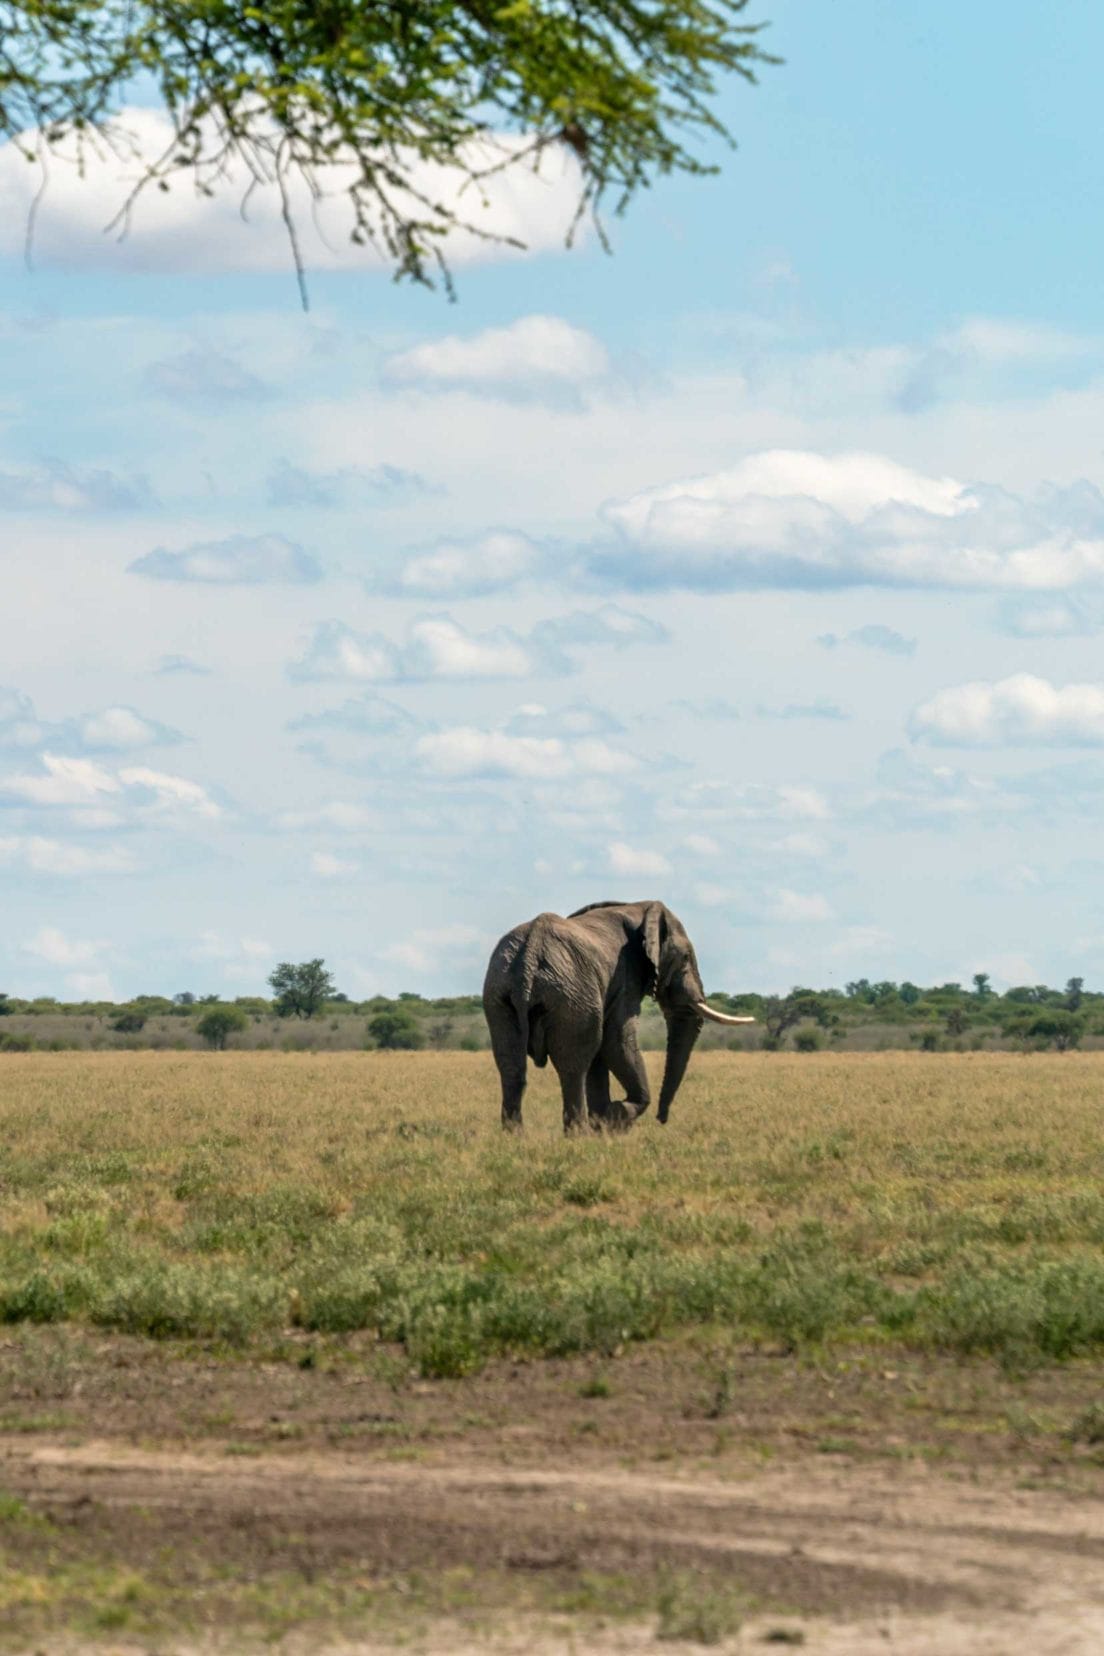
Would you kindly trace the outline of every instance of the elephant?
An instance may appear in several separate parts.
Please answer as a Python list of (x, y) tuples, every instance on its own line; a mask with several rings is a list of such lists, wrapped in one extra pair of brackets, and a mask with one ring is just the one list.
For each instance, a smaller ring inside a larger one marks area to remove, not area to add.
[[(642, 997), (653, 994), (667, 1022), (666, 1058), (657, 1117), (664, 1124), (705, 1019), (728, 1025), (753, 1023), (755, 1018), (722, 1014), (707, 1005), (694, 950), (681, 921), (660, 901), (593, 903), (565, 917), (546, 912), (506, 933), (492, 952), (483, 989), (483, 1003), (502, 1087), (502, 1121), (504, 1128), (520, 1128), (529, 1056), (542, 1068), (550, 1057), (561, 1083), (564, 1129), (568, 1134), (588, 1126), (626, 1129), (650, 1107), (649, 1083), (636, 1036)], [(610, 1101), (610, 1072), (626, 1091), (625, 1101)]]

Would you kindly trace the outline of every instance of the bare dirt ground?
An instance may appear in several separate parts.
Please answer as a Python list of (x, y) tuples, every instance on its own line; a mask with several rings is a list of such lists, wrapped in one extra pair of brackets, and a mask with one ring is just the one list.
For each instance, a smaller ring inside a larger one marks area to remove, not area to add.
[[(913, 1361), (888, 1368), (884, 1354), (862, 1353), (822, 1366), (759, 1350), (704, 1352), (690, 1346), (630, 1351), (604, 1366), (580, 1360), (497, 1367), (467, 1381), (424, 1384), (397, 1370), (391, 1355), (304, 1346), (297, 1360), (242, 1363), (130, 1341), (35, 1329), (0, 1342), (0, 1499), (28, 1517), (1, 1534), (0, 1647), (19, 1650), (187, 1653), (250, 1649), (262, 1638), (288, 1652), (369, 1650), (595, 1652), (691, 1648), (684, 1635), (740, 1652), (793, 1643), (827, 1656), (883, 1651), (1075, 1656), (1104, 1649), (1104, 1471), (1098, 1445), (1074, 1445), (1061, 1427), (1101, 1395), (1099, 1368), (1083, 1364), (1010, 1379), (989, 1366)], [(349, 1613), (350, 1593), (383, 1585), (387, 1615)], [(741, 1615), (695, 1621), (695, 1602), (737, 1595)], [(656, 1624), (657, 1583), (676, 1581), (682, 1609)], [(5, 1602), (27, 1618), (21, 1643), (18, 1616), (3, 1633)], [(119, 1588), (121, 1566), (144, 1586)]]
[[(731, 1482), (588, 1467), (565, 1471), (482, 1469), (437, 1458), (431, 1465), (386, 1464), (344, 1454), (267, 1455), (246, 1461), (93, 1442), (75, 1448), (38, 1443), (7, 1453), (4, 1480), (53, 1513), (93, 1510), (100, 1532), (142, 1524), (165, 1545), (202, 1542), (263, 1551), (288, 1544), (322, 1562), (370, 1556), (374, 1571), (455, 1566), (531, 1571), (654, 1571), (663, 1564), (734, 1576), (753, 1596), (794, 1605), (793, 1613), (752, 1616), (731, 1642), (734, 1648), (804, 1632), (804, 1646), (814, 1651), (1007, 1652), (1090, 1653), (1104, 1648), (1104, 1506), (1098, 1501), (1004, 1487), (951, 1484), (932, 1474), (864, 1467), (776, 1468)], [(497, 1633), (481, 1633), (477, 1643), (455, 1622), (427, 1630), (417, 1642), (419, 1650), (571, 1648), (571, 1629), (539, 1629), (508, 1617)], [(588, 1634), (585, 1648), (632, 1649), (654, 1636), (633, 1626)], [(380, 1643), (352, 1639), (334, 1648), (375, 1649)]]

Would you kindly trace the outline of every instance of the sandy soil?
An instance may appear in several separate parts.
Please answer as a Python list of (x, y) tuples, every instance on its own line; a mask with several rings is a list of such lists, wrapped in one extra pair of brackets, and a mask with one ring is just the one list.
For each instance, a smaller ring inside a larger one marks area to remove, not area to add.
[[(0, 1482), (50, 1514), (92, 1512), (101, 1531), (142, 1531), (165, 1547), (186, 1536), (239, 1558), (280, 1550), (294, 1534), (296, 1557), (370, 1559), (374, 1570), (466, 1564), (523, 1571), (652, 1570), (664, 1565), (729, 1574), (750, 1592), (793, 1607), (795, 1614), (752, 1617), (726, 1648), (744, 1650), (803, 1631), (805, 1648), (830, 1656), (878, 1651), (1086, 1656), (1104, 1649), (1104, 1504), (1096, 1498), (1012, 1487), (1007, 1480), (958, 1483), (929, 1471), (829, 1465), (779, 1467), (727, 1481), (589, 1466), (560, 1471), (475, 1466), (437, 1454), (430, 1464), (390, 1464), (360, 1453), (269, 1453), (246, 1459), (94, 1441), (77, 1445), (7, 1441), (0, 1459)], [(443, 1624), (417, 1641), (418, 1650), (632, 1650), (654, 1645), (654, 1629), (629, 1626), (590, 1635), (582, 1646), (571, 1630), (532, 1626), (513, 1620), (473, 1644), (460, 1625)], [(345, 1643), (333, 1648), (369, 1650), (379, 1645)]]

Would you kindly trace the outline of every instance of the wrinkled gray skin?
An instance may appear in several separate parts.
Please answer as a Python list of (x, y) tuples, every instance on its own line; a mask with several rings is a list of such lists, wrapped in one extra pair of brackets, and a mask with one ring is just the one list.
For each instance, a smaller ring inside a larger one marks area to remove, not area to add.
[[(668, 1032), (665, 1068), (657, 1116), (664, 1123), (704, 1020), (693, 1004), (705, 998), (692, 944), (677, 917), (660, 902), (594, 903), (566, 918), (547, 912), (505, 934), (492, 953), (483, 990), (484, 1007), (502, 1085), (503, 1127), (520, 1128), (528, 1057), (543, 1068), (550, 1057), (561, 1084), (565, 1133), (592, 1126), (626, 1129), (649, 1107), (649, 1085), (636, 1035), (643, 996), (653, 993), (666, 1018)], [(625, 1090), (625, 1101), (610, 1101), (610, 1073)]]

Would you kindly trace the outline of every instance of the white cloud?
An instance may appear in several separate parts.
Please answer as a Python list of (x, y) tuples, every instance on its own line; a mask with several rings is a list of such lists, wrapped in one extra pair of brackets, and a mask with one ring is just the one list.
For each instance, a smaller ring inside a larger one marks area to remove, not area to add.
[(404, 941), (390, 946), (383, 951), (383, 958), (422, 973), (439, 970), (442, 956), (449, 957), (452, 961), (469, 959), (474, 963), (481, 958), (485, 948), (490, 946), (491, 940), (476, 928), (461, 924), (446, 927), (419, 929)]
[(610, 361), (604, 346), (591, 334), (555, 316), (532, 314), (504, 327), (490, 328), (469, 336), (451, 335), (391, 356), (384, 365), (384, 379), (393, 386), (422, 388), (435, 391), (455, 389), (507, 400), (567, 402), (578, 403), (580, 390), (604, 380), (610, 372)]
[[(252, 194), (247, 222), (240, 207), (252, 177), (241, 164), (232, 160), (214, 197), (199, 194), (186, 170), (179, 172), (169, 191), (146, 190), (136, 206), (128, 236), (104, 235), (143, 169), (137, 161), (122, 161), (107, 151), (89, 155), (80, 177), (68, 142), (54, 155), (35, 226), (34, 253), (38, 263), (77, 269), (203, 274), (292, 270), (291, 255), (275, 186), (262, 187)], [(527, 160), (464, 191), (461, 171), (424, 163), (411, 154), (407, 158), (414, 184), (429, 199), (444, 203), (485, 233), (511, 237), (532, 253), (562, 249), (579, 199), (580, 181), (576, 158), (562, 145), (546, 149), (537, 168)], [(322, 199), (314, 201), (306, 184), (297, 176), (290, 179), (289, 195), (305, 266), (312, 270), (381, 268), (380, 255), (349, 240), (354, 224), (344, 192), (356, 169), (341, 163), (321, 171)], [(43, 179), (10, 142), (0, 148), (0, 253), (22, 257), (28, 214)], [(147, 159), (161, 154), (171, 138), (167, 117), (154, 109), (126, 108), (117, 119)], [(460, 230), (447, 232), (442, 246), (454, 265), (519, 258), (522, 252)], [(524, 138), (494, 134), (467, 145), (465, 154), (476, 167), (490, 167), (529, 148)]]
[(128, 852), (115, 848), (89, 848), (39, 836), (0, 836), (0, 864), (20, 864), (32, 873), (70, 877), (74, 877), (97, 872), (130, 872), (136, 864)]
[(976, 681), (943, 690), (913, 711), (908, 728), (913, 738), (943, 745), (972, 746), (1052, 744), (1104, 745), (1104, 683), (1085, 683), (1056, 686), (1044, 679), (1022, 672), (995, 683)]
[(541, 550), (528, 537), (515, 532), (498, 530), (469, 541), (444, 540), (425, 550), (408, 554), (392, 584), (394, 590), (411, 596), (445, 598), (478, 596), (512, 588), (536, 572), (542, 561)]
[(361, 805), (344, 801), (328, 801), (304, 811), (281, 813), (276, 820), (276, 827), (289, 831), (329, 829), (344, 833), (368, 833), (376, 831), (385, 824), (380, 812)]
[(1006, 602), (1001, 611), (998, 624), (1003, 631), (1015, 637), (1027, 639), (1087, 636), (1099, 631), (1100, 622), (1084, 603), (1072, 598), (1057, 596)]
[(124, 706), (114, 706), (81, 719), (79, 726), (80, 738), (86, 747), (104, 750), (121, 750), (173, 743), (180, 740), (179, 734), (153, 721), (145, 719), (132, 708)]
[(823, 794), (818, 789), (802, 784), (727, 783), (722, 780), (690, 782), (674, 800), (660, 807), (660, 814), (668, 819), (696, 825), (714, 825), (733, 822), (768, 823), (803, 821), (826, 821), (831, 815), (831, 809)]
[(853, 645), (903, 656), (910, 656), (915, 652), (916, 640), (906, 637), (894, 629), (878, 623), (871, 623), (856, 628), (843, 635), (828, 633), (817, 636), (817, 641), (821, 646), (831, 649), (844, 645)]
[(220, 807), (211, 800), (207, 792), (201, 785), (184, 778), (150, 769), (132, 767), (119, 771), (120, 781), (128, 787), (153, 795), (149, 807), (160, 812), (169, 812), (181, 807), (202, 817), (212, 819), (222, 815)]
[(774, 895), (769, 908), (769, 918), (784, 924), (822, 923), (832, 918), (832, 909), (823, 896), (796, 892), (786, 888), (780, 888)]
[(399, 646), (379, 634), (358, 634), (337, 620), (319, 623), (304, 656), (289, 669), (291, 677), (300, 680), (337, 680), (375, 682), (414, 682), (438, 679), (523, 678), (536, 670), (536, 661), (521, 639), (502, 627), (482, 635), (471, 634), (448, 615), (421, 618), (410, 626), (406, 643)]
[(129, 809), (136, 820), (163, 819), (182, 811), (208, 819), (218, 818), (222, 811), (201, 785), (184, 778), (144, 767), (124, 767), (114, 774), (90, 759), (64, 757), (46, 752), (41, 755), (42, 773), (10, 775), (0, 780), (0, 797), (37, 807), (69, 809), (81, 826), (101, 828), (120, 825)]
[(73, 973), (68, 976), (67, 983), (72, 998), (79, 1001), (100, 1002), (117, 1002), (117, 996), (110, 975), (103, 971), (87, 973)]
[[(0, 509), (26, 512), (43, 511), (63, 513), (82, 513), (132, 510), (151, 503), (149, 485), (144, 478), (126, 480), (107, 470), (76, 467), (55, 460), (14, 471), (0, 471)], [(0, 166), (4, 152), (0, 148)]]
[(716, 840), (710, 836), (696, 833), (687, 835), (684, 842), (686, 846), (695, 856), (704, 857), (711, 857), (720, 856), (722, 848)]
[(77, 807), (95, 803), (120, 793), (120, 782), (116, 777), (91, 760), (44, 753), (41, 757), (44, 775), (12, 775), (0, 781), (0, 793), (37, 805)]
[(545, 780), (581, 775), (618, 775), (637, 768), (638, 760), (594, 738), (569, 740), (553, 737), (517, 736), (469, 727), (457, 727), (421, 736), (415, 749), (426, 771), (444, 777), (510, 777)]
[(79, 940), (67, 937), (59, 928), (46, 926), (24, 944), (24, 951), (53, 965), (64, 967), (78, 967), (96, 962), (109, 945), (105, 941)]
[(266, 976), (266, 967), (275, 963), (274, 951), (267, 941), (246, 937), (228, 937), (216, 931), (209, 930), (202, 933), (197, 941), (188, 951), (189, 959), (199, 963), (209, 962), (216, 965), (223, 979), (236, 984), (248, 984), (258, 989)]
[(644, 849), (634, 848), (626, 843), (618, 841), (608, 846), (608, 866), (613, 874), (628, 876), (665, 875), (671, 873), (671, 864), (662, 854)]
[(1104, 497), (1088, 483), (1045, 488), (1031, 501), (993, 487), (925, 476), (874, 453), (824, 454), (778, 450), (751, 455), (730, 470), (647, 490), (604, 508), (604, 516), (621, 537), (621, 547), (596, 546), (587, 556), (593, 574), (635, 586), (682, 586), (699, 590), (778, 587), (833, 588), (862, 585), (902, 588), (932, 587), (965, 590), (1054, 590), (1104, 581)]
[(353, 876), (358, 872), (358, 864), (352, 861), (340, 858), (330, 853), (317, 851), (311, 854), (309, 866), (312, 873), (322, 879), (338, 879)]
[(268, 386), (229, 355), (204, 347), (194, 347), (176, 356), (150, 364), (144, 372), (142, 382), (147, 391), (185, 405), (191, 403), (217, 410), (228, 404), (263, 401), (272, 394)]
[(233, 584), (256, 585), (273, 583), (310, 584), (322, 579), (321, 565), (301, 547), (277, 533), (252, 537), (237, 535), (220, 542), (196, 544), (175, 553), (159, 548), (138, 558), (128, 566), (129, 572), (160, 580), (221, 585)]

